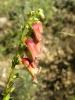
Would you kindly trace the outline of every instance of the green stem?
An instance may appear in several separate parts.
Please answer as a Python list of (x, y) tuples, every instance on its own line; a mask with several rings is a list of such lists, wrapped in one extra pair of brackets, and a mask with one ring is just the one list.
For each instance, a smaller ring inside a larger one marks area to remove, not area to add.
[(15, 68), (16, 67), (12, 67), (9, 78), (7, 84), (8, 82), (7, 87), (7, 89), (10, 84), (11, 78)]
[(2, 100), (8, 100), (6, 98), (9, 92), (8, 91), (8, 90), (10, 86), (11, 78), (14, 71), (15, 67), (13, 67), (10, 72), (9, 78), (7, 83), (5, 91), (4, 96)]

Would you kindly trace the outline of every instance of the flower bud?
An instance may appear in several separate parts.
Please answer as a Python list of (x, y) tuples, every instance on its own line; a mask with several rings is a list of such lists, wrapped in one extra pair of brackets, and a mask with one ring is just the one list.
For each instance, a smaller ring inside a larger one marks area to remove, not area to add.
[(38, 9), (38, 13), (43, 20), (45, 17), (42, 9)]

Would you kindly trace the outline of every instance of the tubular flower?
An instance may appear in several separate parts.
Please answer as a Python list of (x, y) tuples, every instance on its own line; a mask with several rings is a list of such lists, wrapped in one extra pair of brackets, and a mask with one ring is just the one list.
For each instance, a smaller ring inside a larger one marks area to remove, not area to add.
[(35, 44), (39, 53), (41, 53), (41, 52), (43, 49), (42, 41), (37, 41), (33, 33), (31, 33), (31, 38), (32, 36), (33, 41)]
[(35, 43), (38, 50), (41, 55), (42, 49), (43, 51), (43, 46), (41, 41)]
[(35, 43), (31, 40), (27, 40), (29, 39), (25, 40), (25, 42), (27, 46), (27, 48), (31, 56), (31, 58), (34, 62), (40, 55), (40, 53), (39, 53)]
[(37, 23), (33, 23), (32, 25), (32, 29), (33, 29), (36, 40), (38, 41), (42, 40), (42, 35), (38, 24)]
[(21, 60), (24, 65), (27, 69), (31, 75), (33, 79), (34, 82), (37, 83), (38, 83), (36, 76), (41, 70), (41, 68), (38, 69), (35, 64), (35, 63), (30, 60), (31, 59), (25, 58), (21, 58)]

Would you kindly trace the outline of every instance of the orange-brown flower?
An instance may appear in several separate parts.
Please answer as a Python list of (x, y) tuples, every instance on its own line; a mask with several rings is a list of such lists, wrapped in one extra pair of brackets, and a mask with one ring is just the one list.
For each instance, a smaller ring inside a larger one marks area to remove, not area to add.
[(39, 42), (35, 42), (37, 48), (40, 54), (42, 53), (43, 47), (42, 42), (40, 40)]
[(27, 46), (27, 48), (31, 56), (31, 59), (34, 61), (41, 56), (40, 55), (40, 54), (37, 48), (35, 43), (31, 40), (27, 40), (29, 39), (25, 40), (25, 42)]
[(37, 41), (35, 38), (34, 34), (32, 33), (31, 35), (32, 39), (36, 46), (39, 53), (40, 55), (43, 49), (42, 41)]
[(42, 39), (42, 35), (40, 30), (42, 30), (38, 27), (40, 26), (36, 23), (32, 23), (32, 26), (33, 32), (37, 41), (43, 40)]
[(33, 79), (34, 82), (37, 83), (38, 83), (36, 76), (41, 70), (41, 68), (37, 68), (35, 63), (30, 60), (31, 59), (25, 58), (21, 58), (21, 60), (24, 65), (31, 75)]

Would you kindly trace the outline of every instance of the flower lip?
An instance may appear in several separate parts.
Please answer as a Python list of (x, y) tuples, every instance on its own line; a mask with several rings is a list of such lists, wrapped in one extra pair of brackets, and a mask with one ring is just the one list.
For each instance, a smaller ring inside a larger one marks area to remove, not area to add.
[(21, 58), (22, 63), (25, 63), (26, 67), (30, 65), (31, 65), (32, 69), (33, 67), (34, 69), (35, 65), (29, 58)]
[(33, 43), (32, 40), (26, 39), (25, 42), (26, 44), (31, 43)]
[(41, 70), (41, 68), (37, 68), (35, 63), (33, 62), (28, 58), (21, 58), (21, 60), (24, 65), (27, 69), (31, 75), (33, 79), (34, 82), (37, 83), (38, 83), (36, 76)]
[(29, 58), (21, 58), (21, 61), (24, 63), (26, 61), (30, 62), (28, 63), (32, 63), (32, 62)]

